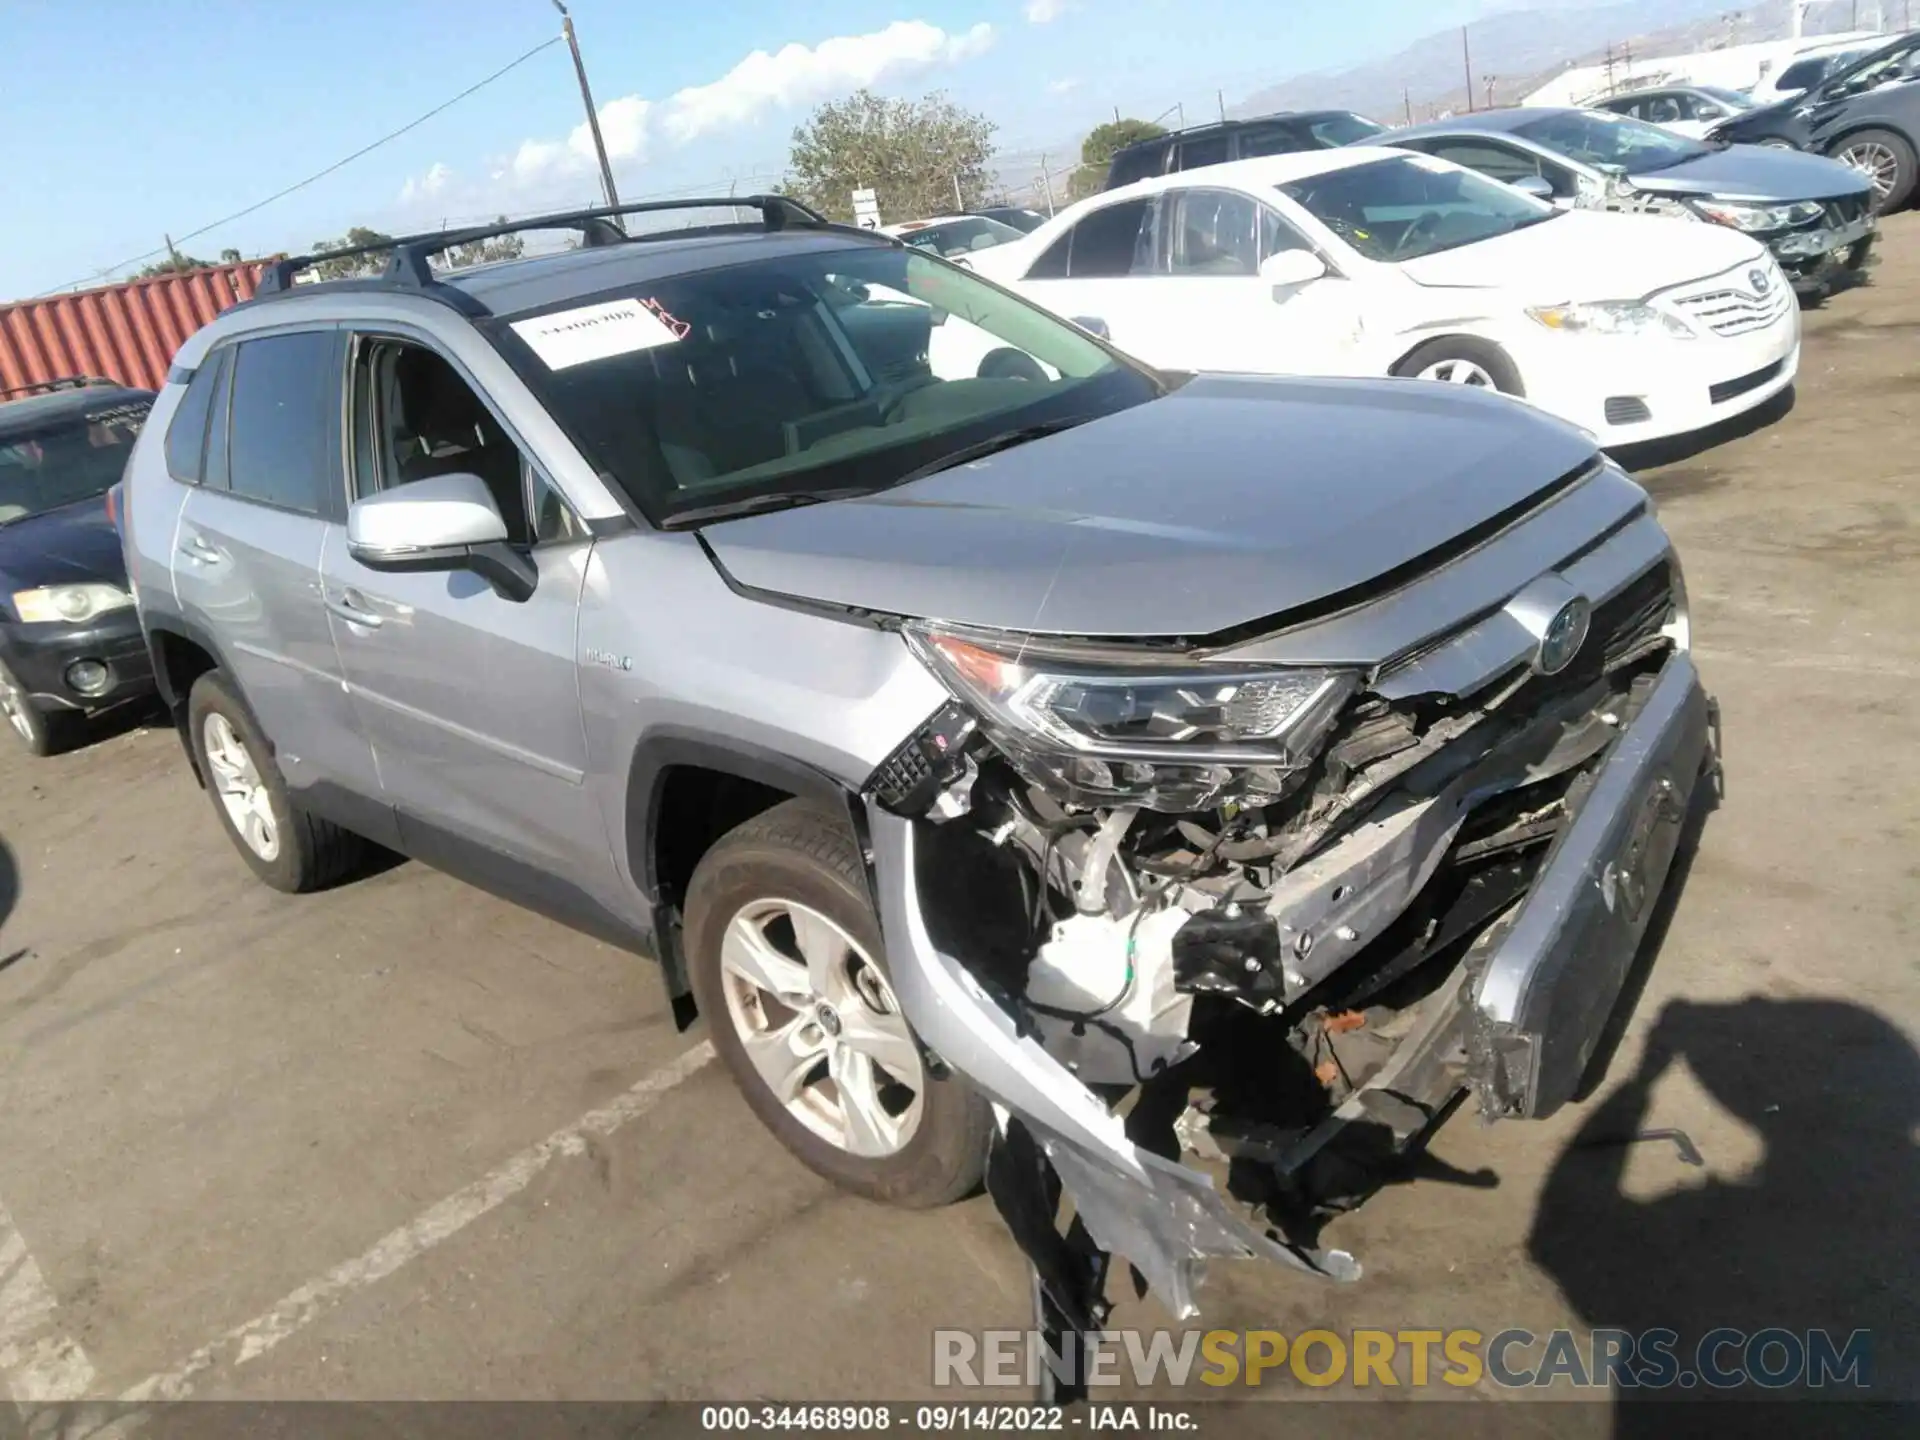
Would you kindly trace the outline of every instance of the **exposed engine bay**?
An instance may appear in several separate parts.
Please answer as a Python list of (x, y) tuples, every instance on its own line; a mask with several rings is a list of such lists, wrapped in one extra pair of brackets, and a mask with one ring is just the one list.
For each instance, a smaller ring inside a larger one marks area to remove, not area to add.
[[(1471, 1087), (1489, 1119), (1519, 1106), (1497, 1081), (1503, 1062), (1463, 999), (1621, 735), (1647, 703), (1670, 656), (1685, 648), (1684, 599), (1665, 560), (1595, 608), (1549, 674), (1538, 663), (1504, 671), (1470, 692), (1396, 694), (1377, 677), (1329, 670), (1141, 674), (1139, 662), (1112, 677), (942, 633), (913, 641), (958, 697), (876, 775), (874, 800), (891, 814), (915, 817), (918, 902), (932, 946), (963, 965), (971, 983), (1116, 1117), (1137, 1149), (1205, 1175), (1234, 1214), (1305, 1268), (1348, 1279), (1358, 1270), (1343, 1253), (1318, 1249), (1322, 1225), (1414, 1167), (1468, 1184), (1419, 1154), (1421, 1141)], [(1040, 1141), (1002, 1108), (1003, 1141), (989, 1172), (990, 1189), (1036, 1267), (1041, 1319), (1062, 1334), (1097, 1326), (1110, 1252), (1128, 1249), (1115, 1219), (1094, 1226), (1074, 1146)], [(1153, 1280), (1178, 1314), (1188, 1303), (1184, 1282), (1130, 1254), (1141, 1289)], [(1058, 1172), (1081, 1213), (1062, 1221)], [(1161, 739), (1181, 741), (1177, 764), (1157, 758)]]

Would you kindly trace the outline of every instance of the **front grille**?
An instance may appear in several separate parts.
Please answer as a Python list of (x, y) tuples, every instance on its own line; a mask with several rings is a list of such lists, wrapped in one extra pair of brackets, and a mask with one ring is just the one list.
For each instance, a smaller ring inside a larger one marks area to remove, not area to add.
[(1594, 609), (1585, 645), (1565, 669), (1553, 675), (1535, 675), (1500, 704), (1502, 713), (1524, 713), (1543, 708), (1557, 700), (1580, 692), (1620, 665), (1659, 648), (1659, 633), (1668, 620), (1672, 603), (1671, 563), (1664, 559)]
[(1789, 286), (1774, 277), (1765, 295), (1745, 288), (1723, 287), (1702, 293), (1672, 298), (1671, 303), (1687, 318), (1721, 336), (1734, 336), (1765, 328), (1780, 320), (1794, 302)]
[(1825, 222), (1828, 227), (1837, 229), (1854, 223), (1865, 217), (1869, 207), (1869, 195), (1860, 195), (1833, 199), (1825, 202)]
[(1785, 361), (1779, 360), (1741, 377), (1709, 386), (1709, 398), (1711, 403), (1718, 404), (1762, 386), (1781, 374)]
[(1645, 422), (1651, 418), (1649, 407), (1641, 397), (1615, 396), (1606, 399), (1604, 405), (1605, 420), (1612, 425), (1624, 425)]

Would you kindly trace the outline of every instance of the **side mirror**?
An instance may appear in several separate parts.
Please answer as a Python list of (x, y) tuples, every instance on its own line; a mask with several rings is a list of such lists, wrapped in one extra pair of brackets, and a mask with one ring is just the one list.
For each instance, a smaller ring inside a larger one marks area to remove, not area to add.
[(1526, 175), (1509, 182), (1512, 188), (1522, 193), (1543, 201), (1550, 202), (1554, 199), (1553, 187), (1544, 177), (1537, 175)]
[(455, 473), (403, 484), (355, 502), (348, 511), (348, 553), (367, 569), (390, 573), (407, 573), (468, 570), (482, 577), (507, 599), (521, 602), (531, 597), (538, 575), (531, 561), (508, 544), (508, 528), (485, 482), (475, 474)]
[(1088, 333), (1104, 340), (1111, 340), (1110, 328), (1103, 318), (1092, 316), (1077, 316), (1071, 318), (1071, 322)]
[(1258, 274), (1260, 279), (1273, 285), (1276, 290), (1300, 286), (1326, 276), (1329, 272), (1323, 259), (1312, 251), (1301, 249), (1289, 249), (1274, 254), (1260, 265)]

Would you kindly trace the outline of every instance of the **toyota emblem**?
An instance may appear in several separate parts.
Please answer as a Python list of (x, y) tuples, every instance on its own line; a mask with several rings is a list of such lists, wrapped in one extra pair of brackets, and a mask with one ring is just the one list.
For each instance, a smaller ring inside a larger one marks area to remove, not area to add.
[(1585, 643), (1590, 628), (1591, 612), (1590, 602), (1583, 596), (1576, 595), (1553, 615), (1538, 643), (1534, 665), (1536, 672), (1545, 675), (1557, 674), (1568, 666)]
[(1764, 296), (1770, 291), (1770, 280), (1764, 269), (1756, 268), (1749, 272), (1749, 280), (1754, 293), (1758, 296)]

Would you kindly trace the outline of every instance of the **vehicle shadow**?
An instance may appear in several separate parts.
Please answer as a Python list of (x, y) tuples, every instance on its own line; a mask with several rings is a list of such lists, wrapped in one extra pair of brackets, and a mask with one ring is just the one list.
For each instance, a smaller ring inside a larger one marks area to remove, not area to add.
[(1690, 459), (1706, 451), (1754, 433), (1781, 421), (1792, 411), (1796, 403), (1796, 387), (1791, 384), (1775, 396), (1752, 410), (1702, 430), (1666, 439), (1613, 447), (1607, 453), (1621, 466), (1632, 473)]
[(171, 721), (159, 699), (152, 696), (131, 700), (91, 715), (80, 717), (57, 753), (73, 754), (145, 727), (171, 728)]
[[(1673, 1375), (1667, 1385), (1616, 1388), (1615, 1435), (1671, 1433), (1676, 1417), (1666, 1402), (1682, 1398), (1912, 1400), (1919, 1398), (1920, 1242), (1907, 1218), (1920, 1185), (1920, 1057), (1895, 1025), (1864, 1007), (1838, 1000), (1753, 997), (1729, 1003), (1670, 1002), (1658, 1017), (1637, 1071), (1598, 1103), (1557, 1161), (1543, 1190), (1528, 1241), (1529, 1256), (1556, 1282), (1585, 1324), (1631, 1331), (1672, 1330)], [(1628, 1197), (1621, 1187), (1630, 1146), (1651, 1121), (1654, 1085), (1673, 1067), (1684, 1065), (1710, 1096), (1764, 1144), (1762, 1159), (1745, 1176), (1699, 1179), (1676, 1161), (1678, 1187), (1648, 1200)], [(1760, 1365), (1796, 1370), (1780, 1389), (1711, 1387), (1700, 1364), (1745, 1365), (1743, 1344), (1725, 1344), (1703, 1354), (1701, 1338), (1723, 1327), (1750, 1335), (1773, 1328), (1800, 1337), (1824, 1329), (1841, 1353), (1856, 1330), (1869, 1332), (1860, 1381), (1834, 1380), (1815, 1392), (1787, 1349), (1776, 1348)], [(1774, 1420), (1807, 1419), (1783, 1410), (1752, 1417), (1754, 1433), (1774, 1433)], [(1831, 1413), (1836, 1433), (1852, 1433), (1854, 1417)]]

